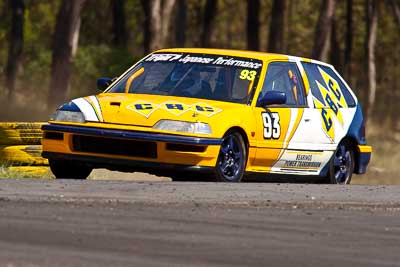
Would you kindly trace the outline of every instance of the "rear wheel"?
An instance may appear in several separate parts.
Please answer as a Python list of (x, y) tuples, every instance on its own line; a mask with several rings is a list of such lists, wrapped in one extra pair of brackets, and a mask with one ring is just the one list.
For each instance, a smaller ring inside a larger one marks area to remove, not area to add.
[(216, 175), (217, 181), (228, 182), (240, 182), (243, 176), (246, 165), (247, 159), (247, 153), (245, 144), (242, 136), (238, 132), (234, 132), (226, 135), (223, 139), (220, 150), (216, 166)]
[(330, 177), (330, 183), (335, 184), (350, 184), (350, 183), (354, 169), (355, 164), (354, 157), (354, 152), (352, 148), (351, 144), (345, 141), (340, 143), (335, 152), (331, 161), (329, 179)]
[(57, 179), (80, 179), (82, 180), (87, 178), (90, 174), (92, 170), (92, 168), (82, 164), (76, 163), (69, 161), (53, 160), (49, 159), (49, 165), (52, 172)]

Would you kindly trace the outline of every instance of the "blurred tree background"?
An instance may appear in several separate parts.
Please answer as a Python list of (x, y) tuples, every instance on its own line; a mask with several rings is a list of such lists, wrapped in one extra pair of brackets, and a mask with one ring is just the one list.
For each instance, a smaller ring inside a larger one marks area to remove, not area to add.
[(334, 65), (358, 95), (368, 120), (369, 137), (379, 155), (390, 155), (374, 161), (381, 167), (396, 169), (399, 161), (400, 123), (398, 116), (400, 109), (400, 0), (184, 0), (0, 0), (0, 121), (11, 120), (46, 120), (55, 107), (66, 100), (80, 96), (97, 93), (96, 79), (103, 76), (116, 77), (139, 59), (153, 50), (166, 47), (208, 47), (265, 51), (313, 58), (328, 62)]
[(373, 118), (381, 118), (392, 127), (397, 127), (397, 104), (399, 100), (400, 13), (398, 0), (301, 0), (249, 0), (245, 1), (231, 0), (51, 0), (3, 0), (0, 4), (0, 86), (2, 101), (12, 107), (32, 105), (40, 109), (52, 108), (70, 98), (96, 92), (95, 81), (100, 76), (117, 76), (137, 60), (153, 50), (165, 47), (209, 47), (266, 51), (319, 59), (333, 64), (350, 84), (361, 100), (367, 115)]
[[(333, 64), (350, 84), (359, 97), (368, 118), (376, 118), (394, 128), (398, 127), (397, 111), (400, 98), (399, 86), (400, 66), (400, 17), (399, 0), (249, 0), (245, 1), (229, 0), (1, 0), (0, 5), (0, 82), (1, 102), (11, 110), (26, 107), (46, 113), (65, 100), (83, 95), (96, 93), (95, 82), (99, 76), (117, 76), (141, 57), (154, 50), (165, 47), (208, 47), (255, 50), (280, 53), (319, 59)], [(11, 114), (1, 114), (0, 119), (6, 119)]]

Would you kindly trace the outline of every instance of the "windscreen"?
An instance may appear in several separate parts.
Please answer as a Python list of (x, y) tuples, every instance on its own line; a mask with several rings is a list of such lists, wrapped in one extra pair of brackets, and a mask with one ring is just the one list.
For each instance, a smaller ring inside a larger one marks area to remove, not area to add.
[(138, 64), (123, 77), (111, 88), (106, 92), (111, 93), (128, 93), (139, 94), (162, 95), (206, 99), (240, 103), (248, 103), (251, 95), (257, 84), (262, 66), (262, 61), (253, 59), (200, 54), (174, 53), (156, 53), (150, 55)]

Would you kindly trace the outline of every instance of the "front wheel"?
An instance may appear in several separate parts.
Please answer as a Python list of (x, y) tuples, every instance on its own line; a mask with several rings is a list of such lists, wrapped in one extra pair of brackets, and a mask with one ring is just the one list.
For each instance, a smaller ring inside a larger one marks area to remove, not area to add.
[(350, 144), (346, 142), (341, 142), (337, 148), (332, 158), (330, 166), (329, 179), (330, 177), (330, 183), (335, 184), (350, 184), (350, 183), (354, 169), (354, 153)]
[(225, 136), (223, 139), (220, 150), (216, 166), (216, 177), (217, 181), (228, 182), (240, 182), (243, 176), (246, 165), (247, 159), (247, 153), (245, 144), (242, 136), (238, 133), (234, 132)]
[(68, 161), (53, 160), (49, 159), (49, 165), (52, 172), (56, 178), (57, 179), (78, 179), (82, 180), (87, 178), (90, 174), (92, 170), (93, 169), (85, 165)]

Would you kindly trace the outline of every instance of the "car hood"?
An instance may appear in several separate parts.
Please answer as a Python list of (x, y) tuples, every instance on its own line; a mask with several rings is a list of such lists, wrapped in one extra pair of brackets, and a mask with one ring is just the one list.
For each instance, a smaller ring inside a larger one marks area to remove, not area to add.
[(110, 93), (106, 93), (92, 96), (73, 100), (84, 114), (87, 121), (97, 121), (106, 123), (150, 127), (154, 126), (160, 119), (176, 120), (194, 122), (198, 121), (207, 123), (218, 122), (224, 114), (230, 110), (238, 109), (238, 107), (247, 105), (219, 101), (181, 97), (138, 94)]

